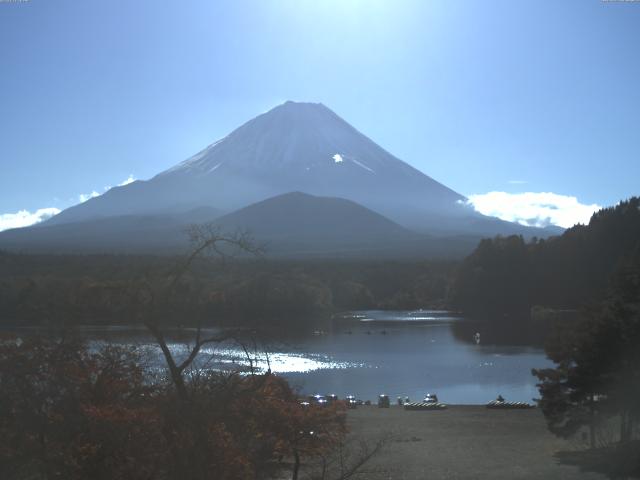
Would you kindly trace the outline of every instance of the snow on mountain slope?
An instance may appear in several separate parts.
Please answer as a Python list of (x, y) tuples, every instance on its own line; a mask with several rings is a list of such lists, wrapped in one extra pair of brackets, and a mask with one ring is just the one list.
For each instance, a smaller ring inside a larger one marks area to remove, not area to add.
[(109, 190), (103, 195), (63, 211), (43, 224), (50, 225), (123, 215), (174, 215), (200, 207), (212, 207), (224, 214), (277, 195), (296, 191), (318, 196), (342, 198), (356, 202), (408, 228), (425, 233), (443, 235), (466, 234), (488, 236), (499, 234), (522, 234), (526, 236), (548, 236), (549, 232), (541, 229), (529, 228), (481, 215), (465, 204), (464, 197), (390, 154), (322, 104), (286, 102), (251, 120), (188, 159), (146, 181), (139, 181)]
[(470, 213), (457, 203), (463, 197), (385, 151), (322, 104), (287, 102), (253, 119), (190, 158), (146, 181), (138, 181), (126, 186), (113, 189), (101, 196), (62, 212), (50, 223), (60, 223), (104, 216), (175, 212), (205, 205), (229, 212), (260, 200), (291, 191), (350, 199), (391, 217), (404, 211), (430, 212), (445, 215)]
[(352, 167), (356, 165), (375, 175), (376, 167), (382, 171), (396, 170), (396, 174), (403, 175), (407, 178), (415, 176), (427, 177), (382, 149), (322, 104), (287, 102), (255, 118), (187, 160), (160, 174), (156, 178), (183, 173), (189, 175), (207, 175), (218, 166), (231, 171), (252, 175), (268, 175), (277, 171), (291, 175), (299, 174), (303, 177), (321, 172), (333, 175), (356, 172)]

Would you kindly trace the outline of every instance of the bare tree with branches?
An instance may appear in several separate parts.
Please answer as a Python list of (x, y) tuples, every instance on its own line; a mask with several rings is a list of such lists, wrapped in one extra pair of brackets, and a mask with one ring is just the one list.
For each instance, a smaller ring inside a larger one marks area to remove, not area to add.
[(204, 258), (210, 258), (224, 262), (236, 257), (240, 254), (258, 256), (262, 255), (264, 249), (257, 245), (247, 232), (240, 231), (228, 234), (212, 223), (191, 225), (187, 230), (191, 246), (189, 253), (177, 263), (167, 275), (161, 278), (146, 278), (143, 289), (143, 309), (141, 310), (142, 322), (154, 338), (160, 348), (165, 359), (170, 377), (180, 399), (186, 400), (188, 394), (185, 381), (185, 371), (192, 365), (204, 346), (229, 340), (240, 341), (237, 330), (214, 334), (204, 334), (201, 318), (197, 318), (193, 340), (190, 344), (189, 354), (179, 362), (170, 349), (160, 321), (160, 313), (171, 305), (180, 304), (178, 296), (184, 294), (179, 287), (197, 260)]
[[(263, 251), (246, 232), (226, 234), (213, 224), (191, 226), (188, 231), (192, 249), (166, 274), (149, 276), (136, 287), (141, 319), (162, 352), (177, 402), (167, 404), (162, 431), (172, 458), (170, 472), (172, 477), (202, 479), (215, 477), (217, 466), (234, 464), (227, 459), (211, 458), (230, 450), (212, 447), (226, 441), (215, 432), (234, 428), (234, 422), (241, 426), (243, 420), (238, 419), (238, 405), (251, 404), (255, 408), (267, 408), (259, 422), (265, 422), (266, 431), (259, 436), (266, 439), (279, 437), (276, 450), (267, 448), (264, 452), (280, 452), (280, 457), (292, 455), (297, 459), (292, 478), (298, 478), (301, 455), (321, 460), (321, 476), (316, 478), (345, 480), (354, 476), (382, 447), (383, 443), (343, 443), (345, 430), (339, 417), (322, 409), (308, 419), (313, 424), (325, 422), (329, 432), (324, 436), (335, 440), (322, 445), (306, 447), (306, 437), (296, 441), (296, 435), (299, 430), (303, 433), (309, 429), (297, 427), (305, 412), (294, 395), (285, 393), (290, 387), (276, 388), (281, 379), (269, 375), (270, 369), (263, 375), (257, 375), (254, 361), (258, 356), (258, 345), (253, 337), (252, 342), (246, 342), (246, 332), (236, 329), (213, 331), (203, 328), (201, 315), (196, 316), (186, 353), (172, 352), (163, 320), (176, 305), (184, 305), (184, 310), (190, 310), (190, 302), (194, 303), (203, 295), (194, 294), (188, 277), (196, 262), (209, 260), (223, 263), (240, 255), (260, 256)], [(240, 347), (247, 361), (250, 377), (244, 378), (234, 371), (223, 375), (198, 368), (196, 361), (205, 346), (233, 341)], [(256, 441), (244, 437), (243, 431), (233, 431), (234, 438), (230, 442), (256, 453), (250, 465), (270, 471), (273, 457), (261, 452), (262, 447), (250, 446)], [(250, 423), (254, 412), (241, 410), (240, 416), (248, 415)], [(254, 471), (262, 478), (270, 474)], [(277, 404), (276, 410), (268, 410)]]

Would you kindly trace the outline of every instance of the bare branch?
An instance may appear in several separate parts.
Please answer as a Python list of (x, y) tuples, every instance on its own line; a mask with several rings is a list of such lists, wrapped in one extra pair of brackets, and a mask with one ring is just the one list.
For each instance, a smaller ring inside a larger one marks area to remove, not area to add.
[(361, 449), (360, 454), (353, 464), (348, 466), (347, 470), (340, 473), (342, 474), (335, 480), (346, 480), (359, 473), (360, 469), (374, 457), (377, 455), (387, 442), (388, 438), (386, 437), (379, 440), (371, 447), (367, 442), (363, 441), (361, 443)]
[(202, 328), (200, 322), (197, 327), (195, 342), (188, 355), (179, 365), (169, 348), (156, 316), (163, 305), (170, 305), (170, 300), (177, 292), (177, 287), (188, 272), (198, 257), (206, 255), (213, 255), (221, 259), (229, 258), (238, 253), (243, 253), (258, 256), (263, 253), (263, 248), (255, 244), (251, 236), (246, 232), (240, 231), (230, 234), (222, 232), (219, 226), (212, 223), (203, 224), (190, 226), (187, 231), (192, 247), (190, 251), (173, 269), (166, 277), (161, 278), (154, 282), (152, 278), (145, 276), (144, 280), (135, 293), (139, 298), (142, 292), (147, 298), (137, 302), (144, 308), (140, 313), (146, 326), (157, 342), (164, 356), (173, 382), (181, 398), (186, 400), (188, 396), (184, 376), (184, 371), (191, 366), (204, 346), (211, 343), (218, 343), (237, 338), (234, 331), (202, 338)]
[(195, 343), (189, 355), (177, 368), (180, 373), (184, 371), (195, 359), (199, 353), (203, 346), (212, 343), (220, 343), (232, 339), (236, 339), (236, 335), (235, 332), (230, 332), (215, 336), (208, 337), (203, 339), (200, 338), (201, 333), (199, 327)]

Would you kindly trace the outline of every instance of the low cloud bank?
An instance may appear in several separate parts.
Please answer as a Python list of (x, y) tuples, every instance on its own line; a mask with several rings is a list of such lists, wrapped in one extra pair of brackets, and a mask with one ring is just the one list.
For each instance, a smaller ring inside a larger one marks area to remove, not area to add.
[[(21, 210), (15, 213), (8, 213), (0, 214), (0, 231), (15, 228), (27, 227), (44, 221), (61, 212), (60, 208), (48, 207), (31, 212), (26, 210)], [(78, 195), (77, 200), (78, 203), (83, 203), (92, 198), (98, 197), (102, 194), (94, 190), (91, 193)], [(136, 177), (129, 175), (126, 179), (116, 186), (124, 186), (134, 182)], [(113, 187), (108, 186), (103, 189), (106, 191)]]
[(33, 225), (48, 219), (57, 214), (62, 210), (52, 207), (35, 210), (35, 212), (30, 212), (26, 210), (21, 210), (15, 213), (10, 213), (0, 214), (0, 231), (15, 228), (19, 228)]
[(568, 228), (579, 223), (585, 224), (589, 222), (591, 215), (602, 208), (599, 204), (581, 204), (576, 197), (561, 195), (549, 192), (537, 192), (511, 193), (494, 191), (483, 194), (468, 195), (468, 202), (475, 210), (485, 215), (497, 217), (503, 220), (514, 222), (527, 226), (545, 227), (552, 225)]

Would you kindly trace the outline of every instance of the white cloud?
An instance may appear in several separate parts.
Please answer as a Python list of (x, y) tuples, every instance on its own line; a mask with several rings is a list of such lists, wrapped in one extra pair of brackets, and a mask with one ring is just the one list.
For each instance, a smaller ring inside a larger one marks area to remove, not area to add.
[(0, 231), (15, 228), (19, 228), (32, 225), (48, 219), (57, 214), (60, 213), (60, 209), (52, 207), (35, 210), (35, 212), (30, 212), (26, 210), (21, 210), (15, 213), (0, 214)]
[(520, 185), (528, 183), (527, 181), (523, 180), (509, 180), (508, 183), (514, 185)]
[(118, 186), (124, 186), (134, 182), (135, 181), (135, 177), (131, 174), (130, 174), (127, 179), (117, 185)]
[(80, 194), (78, 197), (79, 203), (83, 203), (92, 198), (94, 198), (100, 195), (101, 194), (95, 191), (90, 192), (92, 193), (86, 194)]
[[(59, 208), (52, 207), (37, 209), (34, 213), (26, 210), (21, 210), (16, 213), (10, 213), (0, 214), (0, 231), (15, 228), (27, 227), (43, 221), (61, 212)], [(92, 198), (98, 197), (102, 194), (94, 190), (90, 193), (77, 195), (78, 203), (83, 203)], [(130, 174), (127, 178), (116, 186), (126, 186), (135, 181), (135, 177)], [(106, 191), (113, 187), (107, 186), (103, 188)]]
[(504, 220), (515, 222), (528, 226), (544, 227), (551, 225), (556, 225), (567, 228), (579, 223), (585, 224), (589, 222), (591, 215), (602, 208), (600, 205), (594, 204), (589, 205), (580, 203), (576, 197), (561, 195), (549, 192), (538, 192), (512, 193), (494, 191), (483, 194), (468, 195), (468, 203), (473, 206), (475, 210), (485, 215), (494, 216)]
[[(98, 197), (102, 194), (94, 190), (88, 194), (80, 194), (78, 197), (79, 203), (83, 203), (92, 198)], [(131, 174), (125, 180), (117, 184), (117, 186), (125, 186), (130, 184), (135, 181), (135, 177)], [(105, 192), (111, 189), (111, 186), (105, 186), (104, 189)]]

